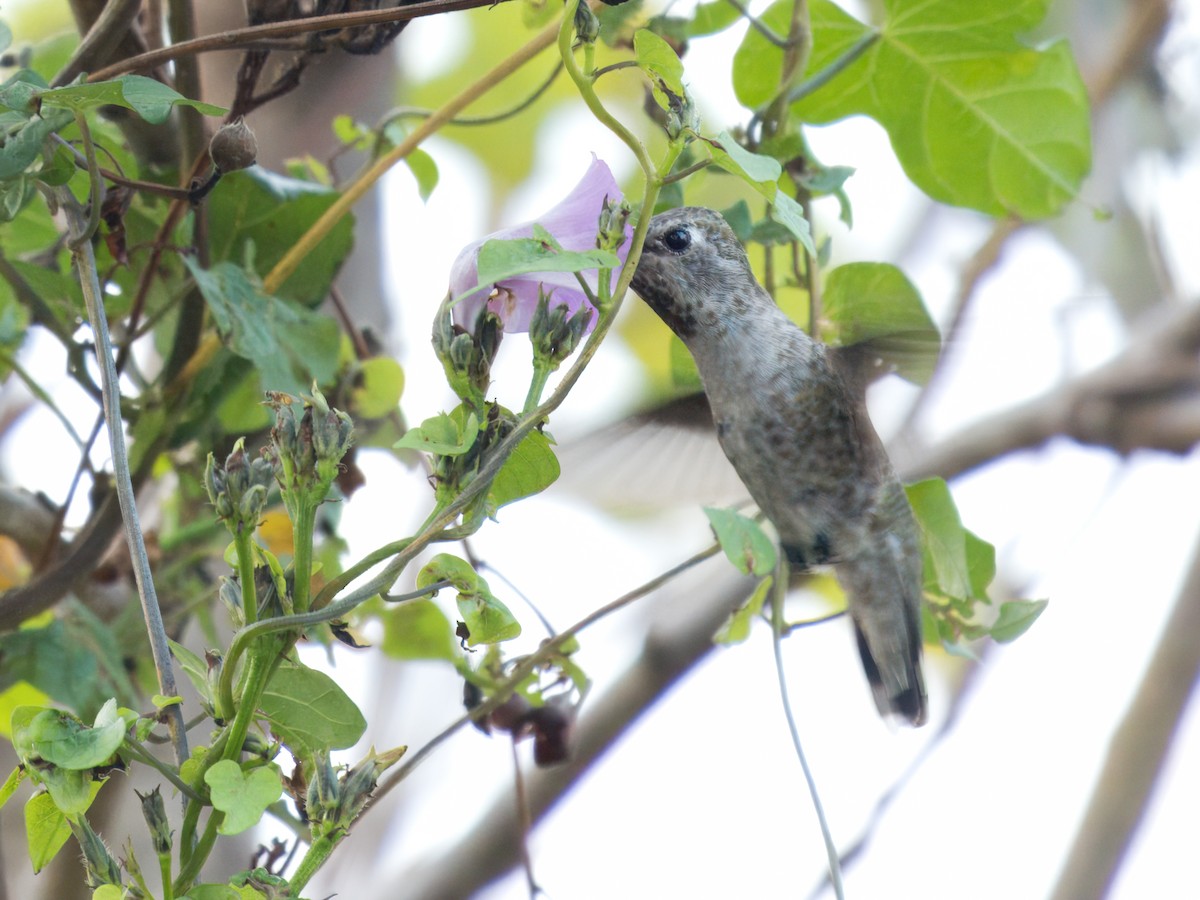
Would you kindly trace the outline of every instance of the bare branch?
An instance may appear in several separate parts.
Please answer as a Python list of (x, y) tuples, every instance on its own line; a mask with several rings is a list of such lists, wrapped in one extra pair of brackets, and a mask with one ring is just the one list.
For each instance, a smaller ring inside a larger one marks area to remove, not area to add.
[(1137, 449), (1156, 449), (1176, 453), (1188, 452), (1200, 438), (1200, 304), (1179, 308), (1162, 303), (1150, 317), (1156, 319), (1112, 362), (1029, 402), (974, 425), (927, 451), (896, 450), (892, 456), (906, 480), (936, 475), (950, 479), (1012, 452), (1039, 447), (1055, 436), (1067, 436), (1085, 444), (1104, 446), (1126, 455)]
[(1154, 654), (1131, 705), (1113, 737), (1105, 763), (1084, 818), (1052, 896), (1053, 900), (1082, 900), (1105, 897), (1143, 817), (1176, 730), (1200, 675), (1200, 544), (1193, 555), (1190, 571), (1172, 610)]

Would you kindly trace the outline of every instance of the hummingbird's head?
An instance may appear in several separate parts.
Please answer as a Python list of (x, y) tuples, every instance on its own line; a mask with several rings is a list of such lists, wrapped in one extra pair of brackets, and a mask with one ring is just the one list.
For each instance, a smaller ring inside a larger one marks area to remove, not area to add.
[(753, 276), (745, 250), (721, 215), (708, 208), (684, 207), (657, 215), (652, 219), (641, 257), (632, 280), (632, 287), (678, 336), (686, 340), (702, 331), (722, 330), (723, 322), (746, 311), (764, 293)]

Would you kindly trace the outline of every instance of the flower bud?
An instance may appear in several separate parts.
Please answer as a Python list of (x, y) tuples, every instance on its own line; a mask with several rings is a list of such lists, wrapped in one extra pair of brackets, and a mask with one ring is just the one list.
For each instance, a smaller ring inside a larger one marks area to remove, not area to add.
[(600, 214), (597, 241), (597, 248), (602, 249), (616, 251), (625, 244), (629, 238), (628, 229), (628, 224), (632, 209), (628, 202), (621, 200), (609, 200), (607, 197)]
[(155, 851), (159, 856), (170, 855), (172, 847), (172, 832), (169, 826), (160, 789), (156, 786), (153, 790), (146, 794), (135, 791), (141, 803), (143, 815), (150, 830)]
[(490, 382), (490, 370), (503, 337), (503, 321), (485, 306), (479, 309), (471, 332), (453, 322), (452, 311), (444, 303), (434, 319), (432, 342), (436, 354), (443, 365), (449, 385), (460, 398), (476, 408), (482, 407)]
[(584, 0), (580, 0), (575, 10), (574, 25), (576, 34), (581, 44), (594, 44), (598, 37), (600, 32), (600, 21), (592, 11), (588, 3)]
[(373, 749), (368, 755), (345, 774), (340, 787), (340, 795), (333, 825), (338, 828), (347, 831), (362, 810), (375, 788), (380, 775), (403, 756), (408, 747), (399, 747), (381, 754), (376, 754)]
[(204, 475), (205, 488), (218, 516), (234, 535), (254, 530), (266, 506), (268, 488), (273, 478), (273, 468), (270, 461), (262, 458), (248, 460), (244, 450), (244, 439), (239, 439), (223, 464), (219, 464), (210, 452)]
[(235, 120), (222, 126), (212, 137), (209, 147), (209, 155), (216, 170), (223, 174), (247, 168), (255, 164), (257, 153), (257, 143), (253, 132), (245, 123), (241, 116)]
[(97, 835), (83, 816), (67, 816), (67, 822), (82, 852), (88, 886), (94, 888), (109, 884), (122, 885), (119, 866), (108, 850), (101, 838)]
[(565, 358), (571, 354), (586, 331), (593, 314), (592, 308), (587, 305), (581, 306), (573, 315), (569, 315), (569, 308), (564, 304), (549, 309), (549, 297), (542, 293), (530, 323), (529, 335), (533, 346), (535, 359), (545, 361), (553, 371)]
[(317, 752), (314, 757), (314, 770), (309, 779), (305, 802), (306, 816), (310, 823), (324, 823), (336, 810), (340, 793), (340, 785), (327, 752)]

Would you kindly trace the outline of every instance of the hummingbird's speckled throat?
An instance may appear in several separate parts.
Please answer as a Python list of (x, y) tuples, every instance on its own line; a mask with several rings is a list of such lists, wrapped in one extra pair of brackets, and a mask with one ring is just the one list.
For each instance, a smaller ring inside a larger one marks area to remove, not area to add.
[(925, 723), (926, 697), (921, 671), (922, 558), (917, 527), (903, 490), (868, 417), (862, 392), (845, 378), (841, 353), (813, 339), (788, 319), (754, 277), (746, 253), (723, 218), (712, 210), (692, 207), (663, 213), (653, 218), (632, 284), (634, 289), (684, 342), (693, 356), (712, 409), (720, 443), (753, 499), (775, 526), (787, 559), (798, 568), (830, 562), (845, 590), (863, 664), (881, 715), (898, 715), (914, 726)]

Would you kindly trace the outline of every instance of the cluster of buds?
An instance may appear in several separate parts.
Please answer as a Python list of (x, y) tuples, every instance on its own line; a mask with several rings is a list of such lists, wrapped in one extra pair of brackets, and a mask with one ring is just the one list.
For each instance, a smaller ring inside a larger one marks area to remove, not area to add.
[(529, 330), (535, 361), (546, 364), (552, 372), (571, 354), (589, 328), (593, 315), (593, 308), (587, 305), (580, 306), (573, 315), (568, 304), (560, 304), (551, 309), (549, 305), (549, 296), (542, 292), (530, 323)]
[(619, 252), (629, 240), (630, 230), (629, 220), (633, 210), (628, 202), (620, 198), (613, 200), (606, 197), (599, 218), (596, 245), (599, 249)]
[(318, 504), (324, 500), (329, 488), (339, 471), (341, 459), (350, 448), (353, 438), (353, 424), (347, 413), (331, 408), (314, 384), (311, 398), (305, 399), (301, 409), (297, 409), (293, 396), (277, 392), (268, 392), (268, 403), (275, 409), (276, 421), (271, 433), (272, 441), (269, 453), (277, 462), (276, 476), (286, 505), (295, 520), (295, 510), (301, 503)]
[(218, 464), (213, 455), (209, 454), (204, 475), (204, 484), (210, 501), (215, 508), (218, 516), (234, 535), (248, 532), (257, 527), (267, 503), (269, 487), (274, 476), (273, 466), (268, 459), (247, 457), (244, 448), (244, 439), (239, 439), (223, 464)]
[(481, 409), (490, 384), (490, 371), (503, 336), (504, 326), (500, 317), (486, 306), (479, 307), (472, 331), (454, 322), (453, 314), (447, 304), (443, 304), (435, 318), (432, 337), (433, 348), (444, 368), (448, 382), (457, 395), (475, 409)]
[(314, 835), (338, 839), (346, 834), (374, 791), (380, 775), (403, 756), (408, 747), (400, 747), (380, 754), (370, 751), (367, 756), (352, 767), (338, 775), (326, 753), (316, 753), (314, 772), (309, 780), (305, 797), (305, 813)]
[[(483, 420), (469, 448), (464, 453), (433, 456), (432, 473), (439, 501), (447, 502), (455, 497), (473, 481), (492, 450), (512, 432), (515, 422), (513, 415), (495, 402), (485, 404)], [(464, 511), (464, 521), (470, 521), (474, 513)], [(486, 502), (486, 493), (479, 498), (480, 509)]]

